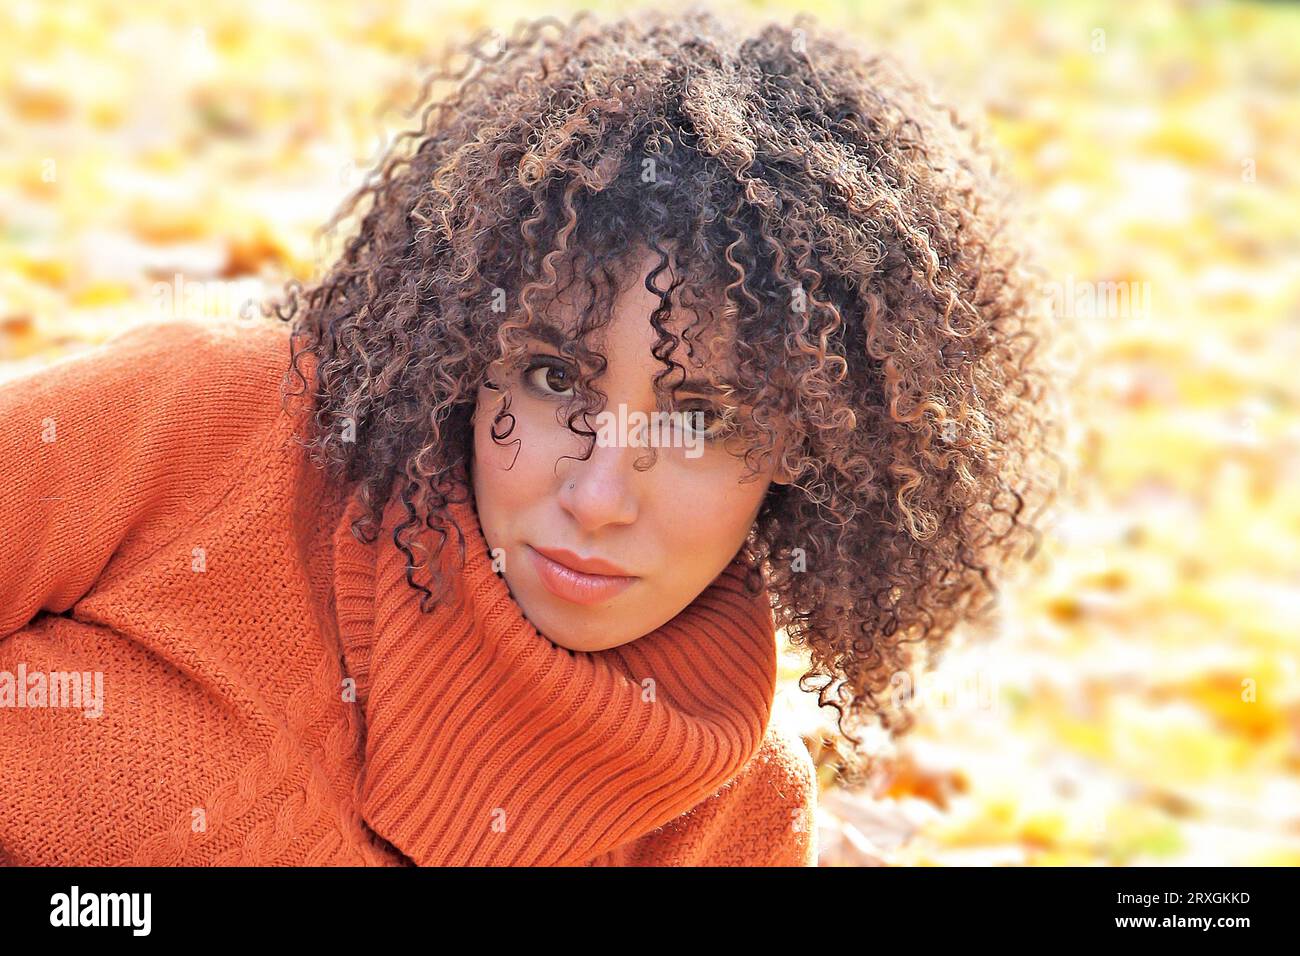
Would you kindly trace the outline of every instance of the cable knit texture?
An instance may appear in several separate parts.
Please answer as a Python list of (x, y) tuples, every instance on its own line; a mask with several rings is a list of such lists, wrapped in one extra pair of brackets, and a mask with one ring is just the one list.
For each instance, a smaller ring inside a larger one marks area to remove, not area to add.
[[(815, 776), (803, 743), (772, 721), (777, 649), (766, 598), (745, 593), (739, 563), (731, 565), (678, 617), (633, 643), (591, 655), (559, 648), (529, 624), (496, 572), (470, 502), (450, 507), (467, 548), (445, 547), (441, 561), (455, 587), (424, 614), (391, 534), (406, 512), (392, 499), (376, 541), (364, 544), (350, 532), (360, 501), (310, 462), (298, 439), (308, 407), (301, 396), (281, 407), (289, 330), (281, 324), (169, 322), (130, 330), (106, 344), (0, 386), (0, 863), (46, 865), (170, 865), (815, 866)], [(102, 715), (91, 702), (96, 674), (102, 681)]]

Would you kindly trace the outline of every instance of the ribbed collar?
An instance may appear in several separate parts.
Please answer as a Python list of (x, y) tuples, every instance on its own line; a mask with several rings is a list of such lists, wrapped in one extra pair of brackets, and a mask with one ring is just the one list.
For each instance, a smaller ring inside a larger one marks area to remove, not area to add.
[(448, 510), (466, 537), (466, 564), (458, 569), (455, 532), (443, 552), (443, 568), (453, 576), (457, 596), (422, 614), (417, 593), (407, 584), (405, 555), (393, 544), (393, 530), (407, 515), (396, 495), (390, 498), (376, 542), (358, 543), (348, 526), (362, 511), (354, 495), (334, 533), (337, 612), (347, 670), (356, 682), (366, 728), (361, 811), (370, 828), (419, 865), (577, 866), (671, 821), (710, 795), (737, 773), (759, 747), (771, 717), (776, 675), (776, 641), (767, 597), (747, 595), (740, 561), (733, 562), (690, 606), (661, 628), (627, 645), (596, 653), (572, 652), (553, 644), (529, 623), (496, 573), (472, 503), (451, 504)]

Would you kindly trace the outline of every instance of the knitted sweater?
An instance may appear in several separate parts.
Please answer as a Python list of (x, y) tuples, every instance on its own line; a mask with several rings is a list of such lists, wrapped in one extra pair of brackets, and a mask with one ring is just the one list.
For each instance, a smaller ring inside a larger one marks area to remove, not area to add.
[(375, 542), (363, 543), (349, 529), (360, 500), (311, 463), (299, 441), (307, 400), (281, 401), (289, 332), (283, 323), (214, 325), (173, 321), (130, 330), (104, 345), (0, 386), (0, 863), (47, 865), (815, 865), (815, 776), (803, 743), (771, 720), (777, 651), (767, 600), (746, 595), (735, 563), (674, 620), (628, 645), (596, 653), (575, 653), (551, 643), (526, 620), (491, 565), (472, 504), (451, 508), (467, 542), (464, 565), (445, 547), (455, 594), (423, 613), (391, 531), (405, 513), (391, 499)]

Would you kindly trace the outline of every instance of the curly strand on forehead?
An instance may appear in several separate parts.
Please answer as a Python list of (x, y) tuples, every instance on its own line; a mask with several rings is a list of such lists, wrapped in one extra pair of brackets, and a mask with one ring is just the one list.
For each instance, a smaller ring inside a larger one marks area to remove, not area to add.
[[(609, 365), (599, 344), (590, 344), (612, 321), (616, 298), (635, 282), (660, 299), (645, 317), (656, 335), (649, 352), (663, 366), (651, 379), (656, 391), (673, 403), (692, 369), (720, 375), (719, 386), (734, 404), (747, 392), (730, 381), (728, 354), (734, 350), (727, 318), (728, 308), (717, 301), (717, 278), (697, 275), (651, 238), (651, 248), (617, 253), (627, 257), (611, 264), (608, 255), (594, 256), (581, 244), (557, 268), (556, 281), (531, 283), (522, 290), (519, 320), (504, 319), (499, 334), (503, 364), (521, 368), (528, 354), (525, 333), (542, 325), (558, 329), (565, 335), (557, 350), (574, 363), (578, 371), (571, 380), (575, 395), (559, 409), (560, 421), (589, 442), (584, 453), (573, 457), (585, 461), (595, 449), (596, 433), (589, 425), (590, 417), (604, 409), (608, 397), (595, 382)], [(749, 468), (740, 481), (755, 480), (777, 438), (771, 422), (738, 420), (726, 447), (739, 449)], [(506, 388), (492, 428), (494, 441), (508, 441), (513, 432), (510, 391)], [(657, 462), (657, 449), (651, 445), (632, 465), (639, 471), (649, 470)], [(578, 293), (558, 301), (575, 286), (582, 286)], [(534, 291), (543, 293), (545, 305), (537, 303)], [(691, 317), (680, 326), (675, 323), (686, 312)], [(751, 433), (762, 437), (745, 441)]]
[[(293, 325), (293, 372), (305, 388), (300, 359), (314, 357), (312, 450), (341, 480), (358, 484), (368, 511), (353, 533), (372, 536), (395, 481), (408, 518), (393, 535), (411, 563), (408, 579), (427, 605), (440, 591), (416, 581), (414, 570), (456, 532), (445, 512), (450, 479), (465, 481), (472, 460), (471, 416), (483, 377), (543, 315), (567, 276), (576, 276), (579, 331), (565, 349), (581, 372), (569, 424), (603, 398), (593, 384), (605, 361), (585, 335), (608, 323), (615, 281), (640, 248), (655, 250), (659, 264), (639, 278), (663, 302), (649, 317), (667, 383), (679, 338), (670, 329), (675, 300), (709, 303), (679, 333), (684, 344), (728, 341), (736, 401), (751, 406), (745, 452), (757, 463), (779, 426), (793, 429), (779, 463), (795, 483), (771, 486), (743, 554), (772, 595), (778, 624), (810, 657), (801, 685), (837, 711), (842, 735), (873, 716), (894, 734), (912, 726), (909, 702), (890, 699), (891, 677), (933, 661), (959, 624), (984, 620), (1010, 559), (1037, 547), (1038, 514), (1056, 495), (1047, 477), (1054, 428), (1030, 273), (1009, 231), (994, 169), (968, 127), (883, 58), (830, 39), (806, 15), (747, 34), (694, 7), (602, 23), (590, 14), (521, 22), (491, 55), (471, 41), (458, 71), (453, 48), (423, 87), (420, 128), (401, 133), (373, 175), (329, 225), (354, 215), (357, 225), (325, 276), (307, 287), (292, 282), (274, 314)], [(867, 768), (855, 749), (844, 768), (851, 781)], [(501, 441), (511, 441), (508, 409), (493, 425)], [(453, 91), (429, 100), (434, 83), (449, 81)], [(436, 533), (433, 547), (418, 542), (425, 528)]]

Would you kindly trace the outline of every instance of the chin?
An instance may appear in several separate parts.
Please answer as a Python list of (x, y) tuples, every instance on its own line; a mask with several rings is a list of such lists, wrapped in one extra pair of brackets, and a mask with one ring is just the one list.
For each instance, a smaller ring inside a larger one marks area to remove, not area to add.
[(540, 633), (557, 646), (576, 652), (592, 653), (613, 648), (628, 643), (641, 635), (624, 627), (616, 628), (599, 626), (592, 621), (593, 612), (578, 610), (571, 616), (575, 618), (587, 617), (587, 620), (557, 621), (549, 618), (541, 625), (534, 623)]

